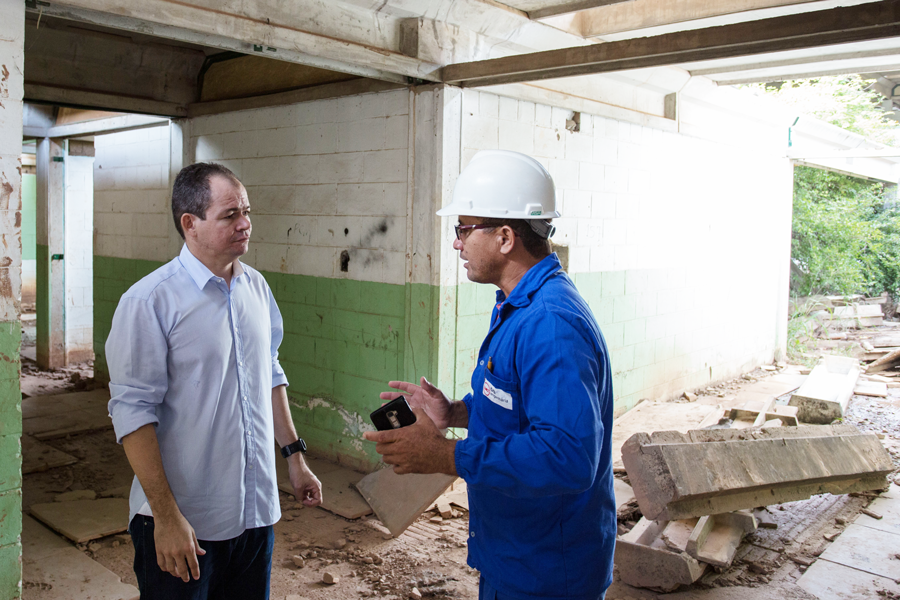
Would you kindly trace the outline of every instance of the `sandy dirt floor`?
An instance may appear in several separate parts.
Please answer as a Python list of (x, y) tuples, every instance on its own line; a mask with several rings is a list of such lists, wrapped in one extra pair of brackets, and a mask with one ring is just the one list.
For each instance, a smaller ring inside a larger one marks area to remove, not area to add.
[[(467, 512), (459, 508), (449, 520), (426, 512), (406, 533), (394, 539), (374, 517), (351, 521), (319, 509), (302, 508), (289, 494), (280, 494), (284, 517), (275, 527), (276, 536), (271, 589), (273, 600), (304, 598), (340, 599), (364, 597), (407, 598), (424, 597), (477, 598), (478, 573), (466, 565)], [(872, 499), (869, 495), (832, 496), (824, 494), (805, 501), (770, 506), (758, 515), (770, 524), (747, 537), (730, 569), (711, 570), (686, 591), (694, 590), (705, 598), (705, 589), (744, 589), (741, 598), (812, 598), (793, 584), (811, 563)], [(103, 495), (126, 497), (133, 476), (123, 451), (110, 430), (77, 435), (48, 441), (50, 445), (79, 459), (77, 464), (25, 475), (23, 489), (25, 511), (32, 504), (51, 501), (59, 493), (77, 490), (93, 490)], [(854, 397), (845, 420), (864, 431), (878, 434), (893, 457), (895, 465), (900, 465), (900, 388), (890, 388), (889, 398)], [(33, 361), (23, 357), (22, 392), (30, 396), (93, 388), (91, 364), (84, 364), (49, 373), (39, 371)], [(133, 549), (128, 534), (118, 534), (78, 546), (86, 554), (118, 575), (124, 582), (137, 585), (132, 571)], [(734, 395), (744, 386), (774, 373), (759, 369), (748, 375), (698, 391), (700, 403)], [(666, 596), (615, 583), (606, 597), (610, 600), (641, 600)], [(620, 527), (629, 529), (641, 515), (634, 510), (621, 512)], [(25, 582), (25, 598), (40, 598), (40, 592)], [(333, 585), (322, 582), (327, 573), (339, 580)], [(765, 588), (777, 594), (761, 594)]]

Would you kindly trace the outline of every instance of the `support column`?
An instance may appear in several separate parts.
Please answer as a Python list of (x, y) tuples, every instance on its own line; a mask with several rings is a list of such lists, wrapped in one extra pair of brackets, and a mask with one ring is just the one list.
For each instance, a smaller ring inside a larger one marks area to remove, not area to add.
[(64, 252), (64, 219), (65, 153), (64, 141), (45, 138), (39, 142), (37, 149), (37, 172), (36, 239), (37, 279), (36, 285), (37, 339), (36, 352), (38, 365), (42, 369), (55, 369), (66, 365), (65, 323)]
[(4, 2), (3, 17), (0, 21), (0, 247), (0, 359), (0, 598), (20, 598), (22, 571), (21, 561), (22, 497), (21, 459), (20, 442), (22, 427), (21, 396), (19, 384), (21, 327), (20, 322), (21, 266), (21, 186), (20, 161), (23, 120), (24, 52), (24, 2)]
[(68, 365), (93, 359), (93, 180), (94, 142), (69, 140), (65, 166), (64, 222), (65, 332), (65, 361)]

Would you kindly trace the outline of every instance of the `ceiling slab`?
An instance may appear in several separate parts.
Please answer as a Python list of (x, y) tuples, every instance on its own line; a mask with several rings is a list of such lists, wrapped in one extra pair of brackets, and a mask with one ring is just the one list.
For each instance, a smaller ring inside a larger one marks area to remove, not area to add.
[(792, 50), (799, 50), (831, 45), (900, 37), (900, 0), (892, 0), (819, 12), (814, 20), (805, 15), (795, 15), (707, 29), (508, 57), (447, 66), (441, 71), (444, 82), (465, 86), (494, 85), (679, 64)]

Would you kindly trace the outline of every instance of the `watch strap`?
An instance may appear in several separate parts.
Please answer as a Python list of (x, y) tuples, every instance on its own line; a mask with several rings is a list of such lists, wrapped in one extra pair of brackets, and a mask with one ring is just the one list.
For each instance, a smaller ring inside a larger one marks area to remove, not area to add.
[(307, 446), (303, 439), (298, 439), (297, 441), (290, 444), (281, 448), (281, 453), (284, 458), (287, 458), (291, 455), (298, 452), (307, 453)]

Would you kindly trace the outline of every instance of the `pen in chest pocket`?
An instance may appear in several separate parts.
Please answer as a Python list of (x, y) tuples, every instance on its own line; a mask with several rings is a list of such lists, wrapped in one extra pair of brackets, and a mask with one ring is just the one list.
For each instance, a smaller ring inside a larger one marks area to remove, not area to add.
[(489, 357), (487, 365), (487, 370), (492, 373), (493, 371), (493, 366), (492, 357)]

